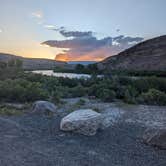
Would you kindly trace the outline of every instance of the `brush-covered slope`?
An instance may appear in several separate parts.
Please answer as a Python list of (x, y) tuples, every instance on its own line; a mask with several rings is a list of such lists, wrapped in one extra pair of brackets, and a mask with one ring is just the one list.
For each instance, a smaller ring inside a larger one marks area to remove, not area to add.
[(133, 70), (138, 71), (142, 70), (147, 71), (166, 71), (166, 35), (158, 37), (142, 42), (122, 52), (117, 55), (109, 57), (102, 61), (103, 62), (98, 63), (98, 67), (101, 69), (114, 70)]
[(67, 66), (67, 63), (53, 60), (47, 59), (30, 58), (25, 58), (18, 56), (12, 55), (10, 54), (0, 53), (0, 62), (7, 62), (13, 59), (20, 59), (23, 63), (23, 68), (27, 70), (33, 70), (42, 69), (40, 70), (44, 69), (42, 70), (47, 69), (53, 69), (54, 67), (61, 66)]

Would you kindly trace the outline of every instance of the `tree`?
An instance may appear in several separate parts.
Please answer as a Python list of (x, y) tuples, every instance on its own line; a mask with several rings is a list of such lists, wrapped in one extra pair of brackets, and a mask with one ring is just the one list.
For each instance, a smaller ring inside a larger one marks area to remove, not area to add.
[(8, 67), (14, 67), (15, 65), (15, 60), (14, 59), (10, 59), (8, 62)]
[(0, 69), (3, 69), (7, 67), (7, 64), (4, 62), (0, 62)]
[(75, 68), (76, 72), (80, 73), (84, 72), (85, 67), (83, 67), (85, 66), (81, 64), (77, 64)]
[(16, 59), (15, 62), (15, 66), (18, 68), (22, 68), (23, 63), (22, 60), (18, 59)]
[(87, 68), (90, 73), (97, 74), (99, 71), (97, 64), (89, 64), (87, 67)]

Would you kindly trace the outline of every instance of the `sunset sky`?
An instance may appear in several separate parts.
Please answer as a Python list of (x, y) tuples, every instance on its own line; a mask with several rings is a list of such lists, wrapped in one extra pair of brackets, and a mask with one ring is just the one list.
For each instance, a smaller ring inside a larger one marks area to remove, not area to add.
[(13, 54), (21, 56), (39, 58), (44, 58), (55, 59), (57, 54), (57, 60), (78, 60), (76, 61), (85, 60), (101, 60), (106, 57), (117, 53), (129, 47), (146, 39), (166, 34), (166, 0), (0, 0), (1, 3), (0, 8), (0, 52)]

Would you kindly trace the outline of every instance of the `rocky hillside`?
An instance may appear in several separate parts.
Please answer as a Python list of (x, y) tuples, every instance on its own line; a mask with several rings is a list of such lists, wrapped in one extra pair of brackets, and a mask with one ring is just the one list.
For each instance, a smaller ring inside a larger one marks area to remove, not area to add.
[(106, 58), (105, 60), (99, 63), (98, 64), (98, 65), (100, 69), (115, 70), (132, 70), (139, 71), (143, 70), (148, 71), (166, 71), (166, 35), (158, 37), (142, 42), (122, 52), (117, 55)]
[(0, 61), (3, 62), (7, 62), (12, 59), (18, 59), (22, 60), (23, 64), (23, 68), (27, 70), (31, 70), (44, 69), (42, 70), (47, 69), (53, 69), (54, 67), (61, 66), (67, 66), (67, 63), (53, 60), (48, 59), (44, 59), (30, 58), (24, 58), (22, 57), (9, 54), (0, 53)]

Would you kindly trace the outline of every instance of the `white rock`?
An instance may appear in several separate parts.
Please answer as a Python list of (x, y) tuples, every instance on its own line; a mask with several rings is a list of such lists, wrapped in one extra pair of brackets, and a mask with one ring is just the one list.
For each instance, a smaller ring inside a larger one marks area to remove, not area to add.
[(32, 112), (34, 113), (41, 114), (45, 114), (49, 115), (51, 113), (52, 114), (57, 112), (57, 110), (56, 112), (57, 108), (53, 103), (46, 101), (37, 101), (33, 104), (32, 108)]
[(95, 135), (97, 130), (100, 126), (102, 119), (101, 114), (94, 111), (90, 109), (80, 109), (82, 110), (77, 110), (71, 113), (62, 119), (60, 125), (60, 129), (64, 131), (71, 131), (85, 135), (90, 136)]

